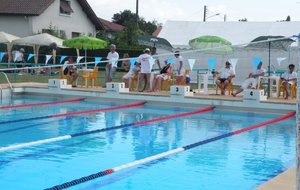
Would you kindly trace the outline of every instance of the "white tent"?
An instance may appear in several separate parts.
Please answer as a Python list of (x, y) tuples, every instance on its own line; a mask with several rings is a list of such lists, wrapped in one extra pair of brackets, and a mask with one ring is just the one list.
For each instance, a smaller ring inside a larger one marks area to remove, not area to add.
[(176, 21), (172, 21), (168, 20), (163, 26), (161, 31), (158, 36), (167, 39), (171, 44), (175, 48), (180, 49), (184, 49), (189, 48), (188, 42), (192, 39), (200, 36), (207, 35), (212, 35), (221, 37), (229, 41), (234, 45), (244, 44), (248, 43), (252, 40), (260, 36), (274, 35), (277, 36), (285, 36), (287, 37), (298, 34), (300, 30), (300, 21), (288, 22), (208, 22)]
[(8, 61), (9, 62), (10, 62), (11, 56), (10, 57), (10, 52), (12, 47), (12, 43), (10, 43), (14, 40), (19, 39), (19, 37), (6, 33), (2, 31), (0, 33), (0, 43), (5, 43), (7, 45)]
[[(18, 39), (12, 41), (12, 44), (23, 45), (33, 46), (35, 58), (35, 63), (37, 63), (38, 59), (38, 54), (40, 46), (48, 46), (51, 44), (56, 43), (58, 47), (63, 47), (63, 40), (61, 39), (46, 33), (41, 33), (43, 34), (38, 34)], [(54, 54), (55, 54), (55, 52), (53, 52)], [(55, 60), (54, 58), (53, 60)]]

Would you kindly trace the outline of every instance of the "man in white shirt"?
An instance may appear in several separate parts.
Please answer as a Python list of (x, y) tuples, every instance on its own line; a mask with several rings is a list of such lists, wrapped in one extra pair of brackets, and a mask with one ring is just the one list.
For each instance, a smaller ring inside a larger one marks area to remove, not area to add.
[[(142, 54), (137, 58), (137, 62), (140, 64), (141, 70), (140, 68), (139, 79), (139, 84), (138, 88), (139, 92), (142, 92), (146, 90), (148, 92), (150, 92), (150, 84), (151, 70), (150, 61), (149, 61), (151, 57), (150, 53), (150, 49), (148, 48), (147, 47), (144, 51), (144, 54)], [(144, 83), (144, 87), (142, 89), (142, 83)]]
[(174, 57), (175, 55), (175, 61), (173, 71), (174, 75), (175, 73), (176, 85), (181, 85), (183, 81), (182, 81), (185, 70), (184, 67), (183, 57), (180, 55), (179, 51), (175, 51)]
[(281, 78), (283, 87), (285, 92), (285, 95), (284, 99), (288, 99), (289, 93), (288, 95), (288, 90), (289, 86), (294, 85), (296, 83), (297, 79), (297, 74), (294, 70), (295, 66), (294, 64), (291, 64), (288, 66), (289, 70), (284, 73)]
[(266, 69), (262, 68), (262, 64), (264, 63), (260, 62), (257, 67), (255, 71), (255, 72), (249, 74), (248, 79), (246, 79), (238, 90), (234, 93), (232, 93), (232, 97), (233, 95), (234, 97), (245, 89), (249, 86), (250, 86), (250, 84), (252, 89), (256, 89), (258, 82), (258, 80), (260, 76), (264, 76), (266, 71)]
[(151, 50), (150, 56), (151, 55), (154, 60), (155, 58), (155, 63), (157, 64), (159, 71), (156, 73), (160, 73), (158, 72), (162, 69), (160, 63), (159, 57), (157, 53), (157, 48), (156, 47), (152, 47)]
[(225, 66), (215, 73), (213, 74), (219, 74), (218, 79), (216, 81), (217, 86), (220, 88), (222, 96), (223, 95), (225, 95), (225, 91), (228, 85), (232, 79), (233, 78), (235, 77), (235, 72), (233, 68), (231, 67), (231, 63), (228, 61), (226, 61)]
[[(110, 82), (112, 81), (112, 77), (114, 76), (116, 68), (117, 68), (117, 64), (119, 57), (118, 51), (117, 53), (116, 50), (116, 46), (113, 44), (111, 44), (110, 47), (110, 51), (107, 56), (108, 62), (106, 65), (106, 82)], [(104, 87), (106, 87), (105, 85)]]

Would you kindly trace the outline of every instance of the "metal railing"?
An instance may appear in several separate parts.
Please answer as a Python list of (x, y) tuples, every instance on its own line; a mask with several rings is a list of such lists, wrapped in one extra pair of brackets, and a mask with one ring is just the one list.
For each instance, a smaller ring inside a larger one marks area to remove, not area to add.
[[(11, 91), (11, 99), (13, 95), (13, 88), (6, 74), (7, 73), (1, 72), (0, 73), (1, 74), (3, 74), (7, 81)], [(2, 99), (3, 97), (2, 98), (3, 94), (3, 89), (0, 85), (1, 95), (1, 101), (2, 103)]]

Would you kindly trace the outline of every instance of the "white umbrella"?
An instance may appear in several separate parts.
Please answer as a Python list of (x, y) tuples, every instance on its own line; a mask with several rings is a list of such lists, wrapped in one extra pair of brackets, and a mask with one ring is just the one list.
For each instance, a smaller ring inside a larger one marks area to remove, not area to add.
[(10, 57), (10, 52), (12, 47), (12, 43), (10, 43), (14, 40), (19, 39), (19, 37), (9, 34), (5, 32), (1, 31), (0, 34), (0, 43), (5, 43), (7, 45), (8, 61), (9, 62), (10, 62), (11, 56)]
[[(40, 46), (48, 46), (54, 43), (57, 44), (58, 47), (63, 47), (63, 40), (47, 33), (41, 33), (43, 34), (38, 34), (18, 39), (12, 41), (12, 44), (23, 45), (33, 46), (35, 58), (35, 63), (37, 63), (38, 59), (38, 53)], [(54, 58), (53, 60), (55, 60)]]

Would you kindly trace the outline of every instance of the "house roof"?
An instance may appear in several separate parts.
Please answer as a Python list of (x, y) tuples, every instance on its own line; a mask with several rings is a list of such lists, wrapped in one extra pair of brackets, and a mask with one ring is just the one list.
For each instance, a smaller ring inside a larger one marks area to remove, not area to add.
[(172, 21), (168, 20), (164, 25), (161, 31), (158, 36), (167, 39), (171, 43), (174, 48), (189, 48), (188, 44), (190, 39), (196, 38), (203, 35), (212, 35), (221, 37), (229, 41), (234, 45), (246, 44), (256, 38), (260, 36), (271, 35), (277, 35), (289, 37), (298, 34), (300, 30), (300, 21), (284, 22), (212, 22), (178, 21)]
[(124, 26), (111, 22), (101, 18), (99, 18), (99, 20), (102, 24), (103, 25), (105, 30), (118, 31), (123, 31), (124, 27)]
[[(16, 15), (33, 16), (37, 16), (43, 13), (55, 0), (0, 0), (0, 5), (1, 3), (0, 10), (0, 15)], [(86, 0), (77, 0), (78, 2), (81, 6), (83, 10), (87, 15), (89, 19), (93, 22), (98, 30), (102, 30), (105, 28), (99, 20), (95, 13)]]
[(152, 37), (153, 36), (157, 37), (161, 31), (162, 30), (162, 26), (158, 26), (156, 30), (152, 33)]
[(10, 15), (20, 15), (37, 16), (39, 15), (51, 5), (54, 1), (55, 0), (0, 0), (0, 5), (1, 3), (0, 10), (0, 14), (5, 15), (5, 14)]

